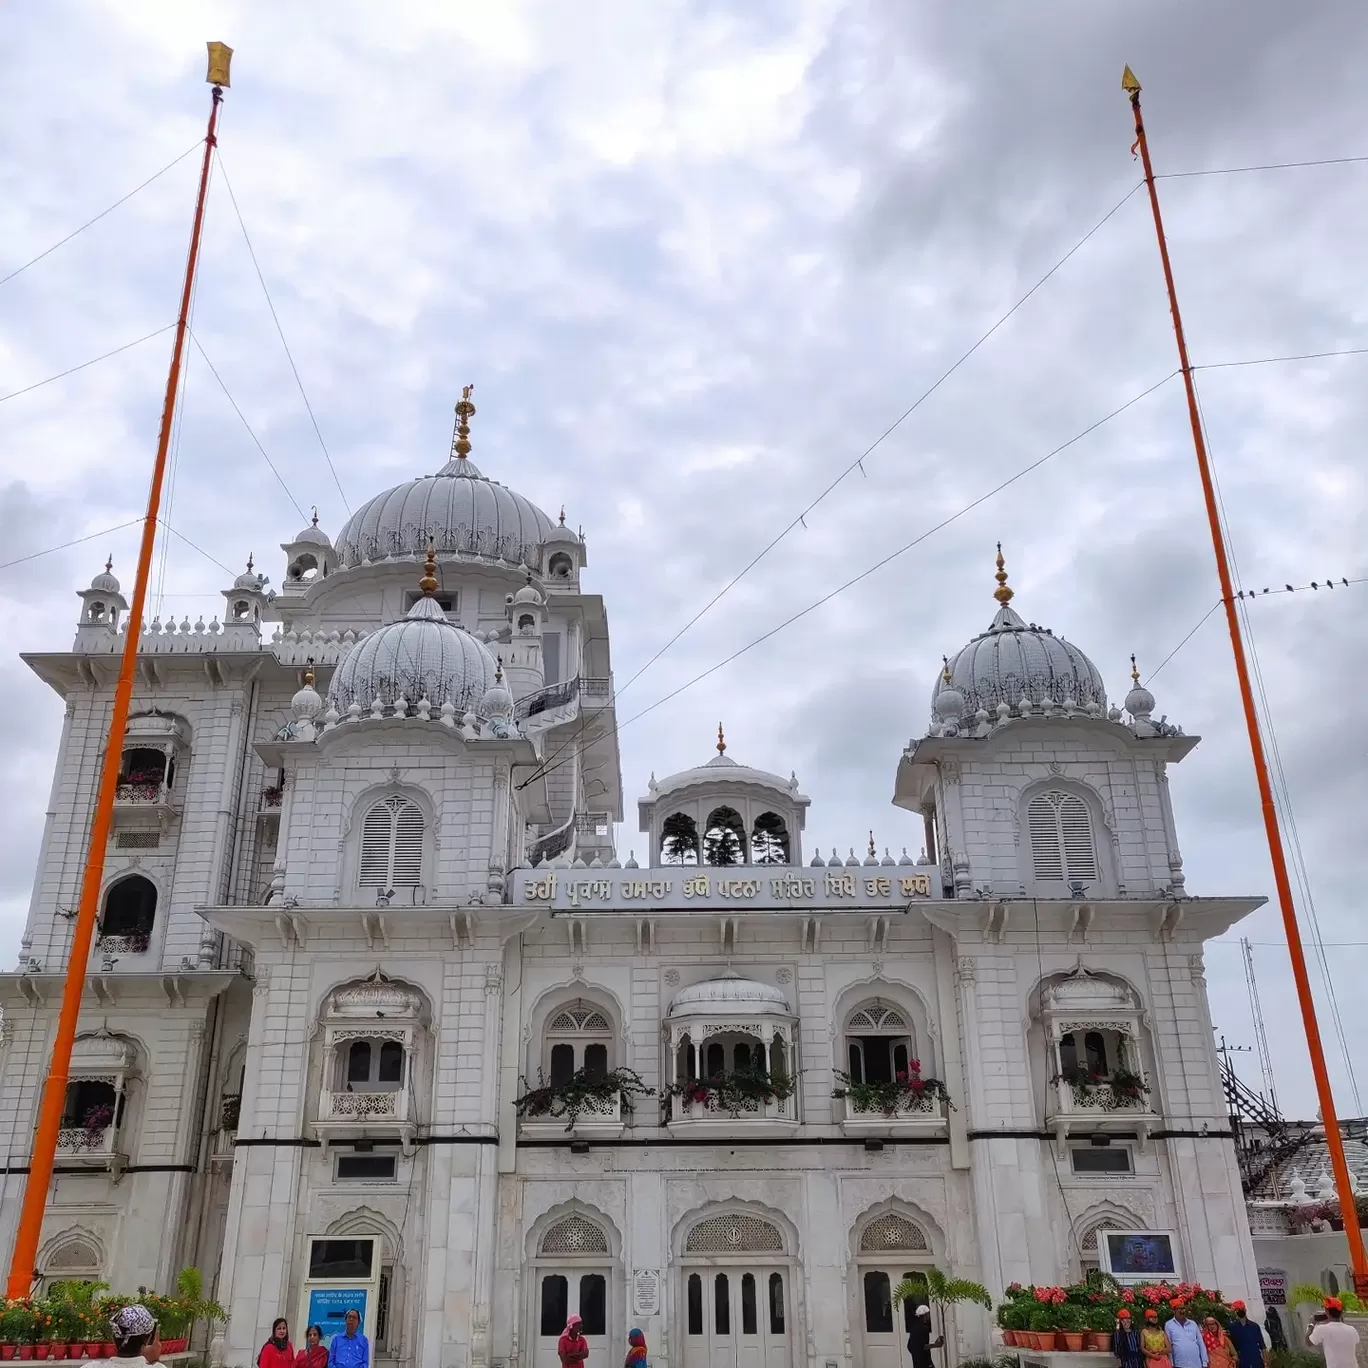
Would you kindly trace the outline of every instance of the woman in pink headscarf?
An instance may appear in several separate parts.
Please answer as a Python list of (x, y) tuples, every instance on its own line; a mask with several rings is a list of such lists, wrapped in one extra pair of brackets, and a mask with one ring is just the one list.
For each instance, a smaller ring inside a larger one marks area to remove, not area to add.
[(558, 1354), (563, 1368), (582, 1368), (588, 1356), (589, 1346), (581, 1330), (582, 1320), (578, 1313), (569, 1316), (565, 1330), (558, 1340)]

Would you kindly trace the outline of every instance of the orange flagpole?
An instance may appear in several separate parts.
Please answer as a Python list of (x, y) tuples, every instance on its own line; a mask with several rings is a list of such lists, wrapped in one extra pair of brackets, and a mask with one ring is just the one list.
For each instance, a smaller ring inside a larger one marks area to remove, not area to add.
[(131, 697), (157, 521), (198, 256), (210, 167), (223, 88), (229, 85), (231, 50), (221, 43), (210, 43), (207, 80), (214, 86), (184, 283), (142, 536), (132, 603), (127, 622), (121, 667), (114, 694), (113, 707), (67, 969), (60, 1015), (40, 1108), (20, 1219), (9, 1271), (7, 1297), (18, 1298), (30, 1293), (68, 1082), (69, 1067), (94, 931)]
[(1327, 1069), (1275, 804), (1252, 692), (1222, 528), (1201, 422), (1141, 109), (1139, 82), (1127, 65), (1121, 82), (1133, 109), (1136, 138), (1153, 215), (1185, 389), (1194, 444), (1245, 717), (1279, 903), (1338, 1196), (1349, 1247), (1356, 1293), (1368, 1296), (1368, 1264)]

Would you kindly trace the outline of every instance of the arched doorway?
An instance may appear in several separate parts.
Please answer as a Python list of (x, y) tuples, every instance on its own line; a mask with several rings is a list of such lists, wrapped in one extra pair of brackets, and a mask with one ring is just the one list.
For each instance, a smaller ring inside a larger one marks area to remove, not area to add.
[(925, 1232), (910, 1219), (895, 1212), (887, 1212), (868, 1221), (860, 1233), (856, 1256), (860, 1324), (862, 1331), (864, 1368), (910, 1368), (907, 1340), (916, 1303), (909, 1298), (899, 1309), (892, 1306), (892, 1291), (904, 1280), (922, 1281), (933, 1259)]
[(571, 1313), (580, 1315), (590, 1347), (590, 1362), (601, 1365), (612, 1360), (617, 1341), (626, 1335), (617, 1328), (622, 1317), (615, 1305), (613, 1261), (608, 1235), (601, 1226), (584, 1215), (575, 1212), (551, 1223), (539, 1238), (533, 1270), (532, 1293), (533, 1368), (559, 1368), (557, 1343)]
[(683, 1330), (684, 1368), (789, 1368), (793, 1362), (792, 1342), (794, 1319), (792, 1260), (788, 1257), (782, 1232), (774, 1223), (740, 1211), (707, 1218), (692, 1226), (685, 1239), (681, 1264), (680, 1315)]

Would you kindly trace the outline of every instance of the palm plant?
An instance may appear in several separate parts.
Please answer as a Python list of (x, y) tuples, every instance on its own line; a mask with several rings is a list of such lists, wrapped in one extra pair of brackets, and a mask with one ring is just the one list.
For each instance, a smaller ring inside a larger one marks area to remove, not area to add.
[(204, 1298), (203, 1274), (198, 1267), (190, 1266), (181, 1270), (176, 1279), (177, 1292), (188, 1321), (188, 1341), (193, 1342), (198, 1321), (204, 1320), (210, 1323), (227, 1321), (226, 1312), (216, 1300)]
[[(937, 1309), (941, 1336), (944, 1340), (946, 1308), (952, 1304), (969, 1303), (980, 1305), (991, 1312), (992, 1300), (985, 1287), (971, 1280), (949, 1277), (933, 1266), (916, 1276), (905, 1278), (892, 1291), (893, 1306), (899, 1307), (909, 1300), (916, 1305), (928, 1303)], [(948, 1347), (942, 1345), (943, 1357), (948, 1355)]]

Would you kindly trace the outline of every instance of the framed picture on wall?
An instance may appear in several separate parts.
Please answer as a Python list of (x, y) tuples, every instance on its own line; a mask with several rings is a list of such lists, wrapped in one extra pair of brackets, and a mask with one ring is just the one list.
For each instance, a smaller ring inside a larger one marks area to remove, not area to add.
[(1173, 1281), (1180, 1278), (1173, 1232), (1105, 1230), (1099, 1233), (1098, 1254), (1101, 1269), (1123, 1282)]

